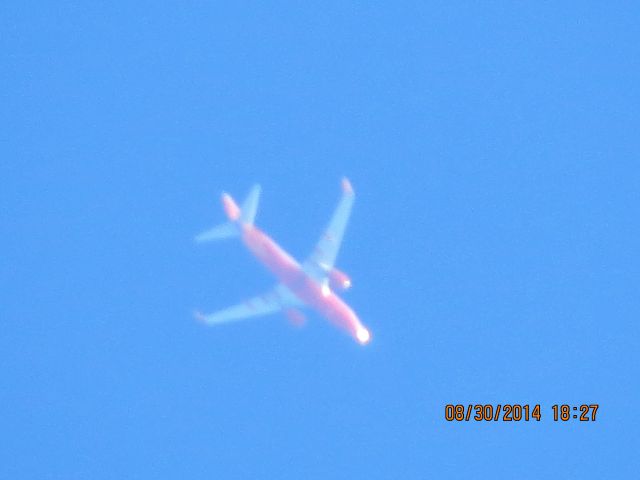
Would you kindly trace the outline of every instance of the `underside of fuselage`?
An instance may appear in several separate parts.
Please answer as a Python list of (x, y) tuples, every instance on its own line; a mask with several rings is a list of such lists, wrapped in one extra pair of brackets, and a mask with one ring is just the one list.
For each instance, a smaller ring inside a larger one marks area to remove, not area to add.
[(358, 331), (363, 336), (363, 328), (355, 314), (343, 300), (325, 285), (318, 283), (304, 272), (299, 263), (270, 237), (255, 226), (245, 226), (243, 230), (242, 238), (245, 245), (258, 260), (303, 302), (336, 325), (354, 335), (358, 336)]

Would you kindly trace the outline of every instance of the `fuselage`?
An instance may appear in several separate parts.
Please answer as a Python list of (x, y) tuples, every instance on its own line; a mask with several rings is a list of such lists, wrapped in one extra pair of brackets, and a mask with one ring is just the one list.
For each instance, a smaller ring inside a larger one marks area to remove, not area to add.
[(269, 270), (290, 290), (304, 303), (315, 310), (337, 326), (345, 330), (361, 343), (367, 343), (370, 338), (370, 333), (363, 325), (350, 307), (326, 285), (322, 285), (309, 276), (302, 268), (298, 262), (265, 233), (253, 225), (242, 225), (242, 239), (244, 244), (265, 267)]

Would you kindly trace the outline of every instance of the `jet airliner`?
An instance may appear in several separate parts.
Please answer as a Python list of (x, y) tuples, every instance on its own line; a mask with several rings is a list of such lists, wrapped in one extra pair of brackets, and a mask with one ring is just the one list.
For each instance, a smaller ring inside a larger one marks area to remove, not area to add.
[(312, 253), (303, 263), (299, 263), (266, 234), (254, 225), (261, 190), (259, 185), (254, 186), (240, 207), (228, 193), (222, 193), (222, 203), (228, 221), (196, 236), (197, 243), (234, 237), (240, 238), (248, 249), (280, 282), (265, 293), (223, 310), (209, 314), (196, 313), (196, 318), (209, 325), (229, 322), (283, 311), (292, 322), (300, 324), (305, 318), (300, 308), (309, 307), (349, 334), (361, 344), (367, 344), (371, 338), (371, 334), (351, 308), (336, 294), (335, 290), (347, 290), (351, 285), (350, 278), (334, 266), (354, 201), (354, 192), (349, 181), (345, 177), (342, 181), (342, 195), (330, 221)]

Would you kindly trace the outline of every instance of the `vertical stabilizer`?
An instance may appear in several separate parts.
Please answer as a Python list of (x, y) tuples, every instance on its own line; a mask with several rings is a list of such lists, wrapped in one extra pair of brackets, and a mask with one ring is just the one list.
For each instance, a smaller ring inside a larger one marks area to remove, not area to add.
[(225, 213), (230, 221), (233, 222), (237, 221), (239, 219), (241, 210), (240, 209), (232, 197), (228, 193), (223, 193), (221, 199)]
[(239, 226), (244, 225), (253, 225), (257, 211), (261, 189), (259, 185), (255, 184), (252, 188), (240, 208), (229, 194), (223, 193), (221, 199), (224, 210), (228, 220), (227, 222), (212, 228), (196, 236), (195, 241), (202, 242), (237, 237), (240, 232)]

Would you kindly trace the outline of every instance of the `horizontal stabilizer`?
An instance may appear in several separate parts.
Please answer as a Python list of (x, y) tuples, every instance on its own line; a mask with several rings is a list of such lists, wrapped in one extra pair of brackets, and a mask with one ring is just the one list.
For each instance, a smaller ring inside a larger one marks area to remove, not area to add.
[(222, 224), (201, 233), (195, 237), (195, 241), (199, 243), (204, 242), (235, 237), (239, 234), (237, 226), (230, 222)]
[(239, 220), (243, 224), (248, 224), (250, 225), (254, 223), (257, 211), (261, 189), (261, 187), (257, 184), (252, 187), (250, 192), (242, 204), (240, 216)]

